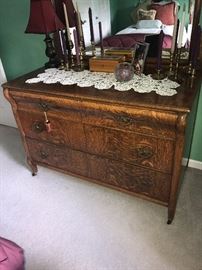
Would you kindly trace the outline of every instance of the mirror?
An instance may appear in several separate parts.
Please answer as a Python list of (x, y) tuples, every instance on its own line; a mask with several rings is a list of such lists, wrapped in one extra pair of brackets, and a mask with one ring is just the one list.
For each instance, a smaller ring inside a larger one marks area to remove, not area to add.
[[(136, 40), (141, 41), (144, 39), (144, 34), (147, 35), (146, 42), (150, 42), (149, 56), (153, 57), (157, 55), (157, 47), (158, 39), (157, 35), (151, 35), (160, 33), (160, 26), (163, 30), (164, 34), (162, 58), (170, 57), (170, 51), (172, 47), (172, 38), (174, 25), (175, 23), (174, 12), (176, 12), (174, 1), (165, 1), (157, 0), (155, 3), (148, 0), (141, 1), (134, 7), (133, 1), (127, 0), (115, 5), (111, 4), (112, 12), (111, 10), (112, 19), (111, 17), (112, 23), (111, 25), (112, 29), (112, 34), (116, 34), (109, 37), (104, 40), (104, 46), (118, 47), (125, 46), (131, 47)], [(181, 39), (182, 55), (183, 58), (188, 59), (189, 55), (189, 51), (193, 49), (194, 38), (196, 35), (195, 31), (199, 22), (201, 6), (201, 0), (179, 0), (180, 6), (178, 13), (178, 18), (180, 21), (184, 20), (184, 28)], [(143, 11), (147, 9), (152, 10), (156, 10), (156, 15), (149, 11), (147, 12)], [(150, 21), (156, 17), (159, 21)], [(178, 31), (178, 38), (180, 34), (180, 25)], [(111, 1), (113, 4), (115, 1)], [(163, 25), (159, 22), (163, 22)], [(131, 19), (132, 16), (133, 22)], [(179, 37), (178, 42), (179, 44)]]
[[(201, 41), (198, 39), (196, 39), (197, 34), (200, 34), (196, 32), (201, 30), (198, 29), (198, 28), (200, 20), (201, 2), (201, 0), (189, 0), (189, 3), (187, 7), (186, 5), (185, 16), (185, 22), (184, 20), (185, 26), (184, 35), (185, 37), (183, 42), (182, 40), (181, 59), (189, 60), (190, 62), (190, 56), (195, 49), (193, 47), (198, 45), (195, 43), (199, 43)], [(178, 19), (182, 22), (183, 18), (183, 7), (181, 7), (181, 14), (179, 11), (178, 15)], [(165, 52), (163, 52), (163, 57), (168, 55), (172, 49), (173, 48), (169, 49), (167, 55), (165, 50)], [(179, 34), (180, 28), (179, 26), (178, 33), (178, 38), (180, 34), (180, 32)], [(179, 37), (178, 40), (179, 42)]]
[[(184, 56), (186, 64), (192, 53), (196, 55), (194, 51), (197, 43), (197, 34), (201, 8), (201, 4), (202, 0), (178, 0), (175, 2), (174, 0), (140, 0), (138, 5), (133, 3), (138, 1), (130, 0), (121, 1), (113, 0), (99, 0), (95, 1), (91, 0), (77, 0), (78, 8), (83, 24), (83, 30), (85, 54), (89, 48), (89, 55), (93, 54), (93, 47), (96, 42), (98, 48), (99, 48), (100, 36), (98, 26), (100, 21), (102, 24), (102, 37), (104, 38), (101, 43), (105, 47), (128, 48), (135, 47), (137, 42), (146, 42), (150, 43), (148, 56), (153, 57), (155, 61), (159, 59), (159, 51), (158, 47), (160, 35), (159, 35), (162, 31), (164, 33), (163, 40), (163, 46), (159, 47), (159, 48), (163, 47), (163, 57), (169, 58), (173, 44), (173, 40), (177, 40), (177, 38), (172, 39), (172, 37), (176, 23), (175, 18), (179, 18), (181, 22), (184, 21), (183, 27), (179, 26), (178, 30), (179, 34), (174, 36), (181, 36), (181, 42), (179, 37), (177, 43), (181, 44), (180, 48), (182, 47), (181, 52)], [(92, 14), (94, 33), (94, 38), (92, 43), (90, 30), (88, 10), (90, 6), (92, 10)], [(63, 1), (61, 0), (53, 0), (56, 6)], [(180, 8), (178, 12), (176, 10), (176, 2), (180, 3)], [(110, 35), (110, 26), (113, 32)], [(179, 16), (174, 16), (176, 12)], [(178, 47), (176, 43), (174, 48)]]

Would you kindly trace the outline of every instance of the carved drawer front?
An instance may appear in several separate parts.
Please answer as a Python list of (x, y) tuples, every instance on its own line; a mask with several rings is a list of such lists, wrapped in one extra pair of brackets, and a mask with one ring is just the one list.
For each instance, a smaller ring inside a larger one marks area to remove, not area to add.
[(33, 160), (40, 163), (48, 165), (52, 167), (61, 169), (68, 172), (94, 180), (102, 184), (106, 184), (123, 190), (141, 194), (155, 199), (165, 203), (168, 202), (170, 187), (170, 175), (165, 174), (138, 167), (119, 161), (115, 161), (89, 154), (63, 147), (56, 146), (48, 143), (43, 143), (36, 140), (27, 139), (27, 144)]
[(85, 125), (86, 143), (86, 148), (87, 152), (95, 154), (112, 159), (118, 160), (122, 160), (128, 163), (139, 165), (150, 168), (169, 173), (172, 171), (172, 162), (174, 151), (174, 146), (172, 141), (138, 134), (132, 132), (128, 132), (114, 129), (104, 128)]
[(170, 175), (158, 172), (153, 171), (139, 167), (128, 164), (118, 161), (101, 158), (91, 155), (89, 158), (89, 172), (91, 177), (107, 184), (132, 192), (141, 194), (155, 199), (163, 202), (167, 203), (169, 199), (170, 187), (170, 183), (171, 179)]
[(88, 174), (88, 164), (87, 162), (85, 153), (60, 146), (56, 146), (53, 144), (38, 141), (33, 139), (28, 139), (29, 138), (26, 139), (29, 151), (32, 158), (35, 162), (38, 162), (60, 169), (83, 176), (87, 176)]
[(59, 114), (61, 118), (64, 117), (68, 120), (78, 122), (82, 122), (86, 124), (97, 125), (95, 126), (111, 127), (119, 129), (135, 131), (141, 133), (171, 139), (175, 139), (175, 127), (177, 119), (176, 114), (169, 112), (163, 112), (146, 109), (136, 108), (134, 107), (126, 108), (126, 106), (107, 104), (100, 102), (89, 101), (68, 99), (68, 98), (45, 96), (34, 94), (19, 95), (19, 93), (13, 93), (13, 97), (17, 103), (18, 106), (18, 110), (41, 111), (41, 112), (46, 111), (48, 114), (51, 110), (51, 113), (57, 115)]
[(81, 124), (83, 123), (69, 121), (63, 118), (52, 116), (51, 112), (47, 114), (50, 121), (51, 130), (47, 133), (44, 116), (42, 112), (37, 112), (19, 111), (20, 120), (25, 134), (28, 137), (54, 143), (58, 145), (65, 145), (73, 149), (79, 150), (104, 157), (116, 160), (122, 160), (128, 163), (139, 165), (164, 172), (170, 173), (172, 169), (172, 159), (174, 151), (173, 141), (141, 135), (128, 131), (128, 132), (120, 130), (86, 125)]
[(107, 110), (102, 109), (102, 106), (99, 110), (91, 109), (87, 108), (82, 110), (82, 119), (85, 124), (89, 124), (99, 126), (107, 127), (111, 127), (124, 130), (134, 131), (138, 133), (146, 134), (170, 139), (174, 139), (176, 135), (175, 132), (175, 125), (176, 117), (173, 113), (168, 114), (164, 113), (146, 110), (136, 109), (138, 108), (130, 109), (119, 107), (113, 109), (111, 105)]
[(74, 104), (73, 105), (70, 101), (70, 104), (63, 104), (64, 99), (60, 98), (56, 98), (44, 97), (45, 96), (40, 97), (40, 95), (31, 95), (30, 98), (28, 93), (27, 96), (14, 96), (14, 98), (17, 104), (19, 113), (20, 112), (32, 112), (34, 113), (39, 112), (43, 113), (46, 112), (48, 116), (51, 113), (54, 117), (59, 116), (60, 119), (64, 119), (76, 122), (81, 122), (82, 117), (80, 108)]
[(60, 117), (60, 114), (56, 117), (51, 113), (47, 113), (47, 116), (50, 122), (50, 131), (48, 132), (46, 128), (44, 115), (43, 112), (36, 112), (20, 111), (18, 112), (23, 130), (26, 136), (32, 138), (46, 141), (61, 145), (66, 145), (74, 149), (78, 149), (84, 151), (86, 150), (85, 141), (86, 141), (85, 134), (83, 127), (81, 123), (69, 121), (65, 119)]

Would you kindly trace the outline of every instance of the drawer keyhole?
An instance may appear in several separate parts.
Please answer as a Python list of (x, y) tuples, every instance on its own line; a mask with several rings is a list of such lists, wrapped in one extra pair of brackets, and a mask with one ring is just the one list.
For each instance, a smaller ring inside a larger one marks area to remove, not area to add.
[(122, 115), (117, 117), (118, 121), (120, 121), (126, 124), (131, 124), (133, 122), (131, 118), (128, 116)]
[(48, 156), (48, 155), (45, 151), (41, 150), (40, 153), (40, 155), (42, 159), (46, 159)]
[(40, 105), (43, 111), (47, 112), (49, 109), (48, 104), (44, 102), (40, 102)]

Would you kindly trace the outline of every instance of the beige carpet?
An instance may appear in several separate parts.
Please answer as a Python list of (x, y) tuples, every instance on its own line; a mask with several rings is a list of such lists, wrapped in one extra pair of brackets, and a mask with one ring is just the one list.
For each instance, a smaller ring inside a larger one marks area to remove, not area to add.
[(0, 126), (0, 178), (1, 182), (0, 195), (0, 235), (14, 241), (23, 247), (25, 251), (27, 270), (202, 270), (202, 172), (191, 169), (187, 170), (184, 183), (180, 195), (175, 218), (172, 225), (167, 225), (167, 208), (94, 184), (41, 167), (37, 176), (33, 178), (26, 165), (21, 141), (17, 129)]

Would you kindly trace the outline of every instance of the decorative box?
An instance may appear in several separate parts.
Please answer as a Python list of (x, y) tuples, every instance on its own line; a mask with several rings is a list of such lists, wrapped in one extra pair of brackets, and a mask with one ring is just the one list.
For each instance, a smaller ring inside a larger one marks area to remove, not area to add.
[(124, 62), (125, 61), (132, 61), (134, 59), (135, 55), (135, 53), (136, 49), (134, 48), (123, 48), (125, 49), (121, 48), (112, 47), (105, 50), (105, 55), (116, 56), (121, 56), (125, 58)]
[(103, 72), (114, 72), (115, 68), (117, 64), (124, 61), (124, 57), (122, 56), (96, 56), (89, 59), (89, 67), (90, 71)]

